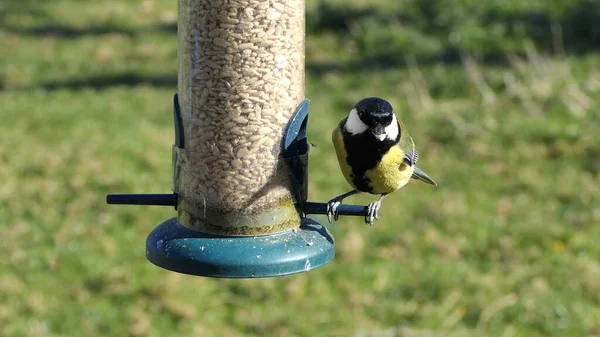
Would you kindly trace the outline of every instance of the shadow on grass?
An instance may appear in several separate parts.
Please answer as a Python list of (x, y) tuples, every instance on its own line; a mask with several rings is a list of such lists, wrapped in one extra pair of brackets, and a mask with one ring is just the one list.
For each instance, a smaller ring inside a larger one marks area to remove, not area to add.
[[(401, 69), (409, 66), (403, 57), (402, 51), (398, 53), (374, 55), (363, 57), (347, 62), (325, 62), (321, 61), (317, 62), (307, 61), (305, 66), (308, 73), (319, 76), (331, 72), (360, 72), (372, 70)], [(421, 66), (440, 64), (458, 64), (462, 62), (460, 50), (453, 48), (449, 48), (439, 53), (433, 54), (410, 55), (415, 56), (416, 63)], [(476, 53), (477, 57), (483, 61), (486, 65), (507, 66), (510, 64), (504, 54), (498, 53)]]
[[(550, 12), (554, 9), (548, 6), (537, 11), (501, 12), (494, 8), (477, 6), (467, 1), (464, 6), (449, 12), (445, 0), (422, 0), (410, 5), (389, 7), (372, 5), (360, 7), (351, 3), (331, 3), (326, 0), (321, 0), (316, 8), (307, 12), (307, 26), (308, 40), (325, 32), (332, 32), (355, 47), (356, 56), (345, 62), (306, 62), (306, 72), (316, 75), (337, 71), (358, 72), (376, 69), (389, 69), (406, 67), (404, 55), (414, 56), (417, 63), (423, 66), (434, 64), (461, 64), (461, 53), (476, 54), (485, 65), (507, 65), (506, 54), (524, 54), (524, 41), (531, 41), (543, 52), (564, 51), (570, 54), (583, 54), (600, 50), (600, 5), (595, 2), (581, 2), (563, 10), (559, 15)], [(164, 33), (177, 35), (177, 23), (159, 23), (138, 29), (111, 25), (94, 25), (86, 27), (75, 27), (54, 23), (31, 27), (5, 26), (4, 30), (17, 34), (44, 37), (75, 38), (108, 34), (121, 34), (132, 37), (143, 34)], [(146, 83), (166, 86), (164, 78), (147, 79), (140, 75), (126, 74), (91, 79), (87, 86), (103, 88), (113, 83), (129, 85), (133, 83)], [(22, 2), (9, 2), (9, 6), (0, 8), (0, 18), (10, 12), (30, 11), (35, 0), (26, 0)], [(61, 86), (70, 86), (69, 82), (60, 84), (54, 83), (47, 84), (50, 89)], [(450, 37), (453, 33), (461, 37), (461, 41), (452, 43)], [(73, 88), (81, 86), (87, 80), (74, 80)], [(422, 47), (426, 39), (433, 47)], [(493, 33), (494, 29), (502, 33)]]
[(92, 89), (101, 90), (116, 86), (129, 86), (129, 87), (145, 85), (157, 87), (173, 88), (175, 91), (177, 86), (177, 75), (154, 75), (129, 72), (125, 73), (110, 75), (106, 75), (91, 77), (70, 79), (68, 80), (44, 83), (37, 87), (47, 90), (52, 90), (67, 89), (71, 90)]
[(84, 27), (76, 27), (59, 24), (46, 24), (32, 27), (6, 26), (3, 29), (8, 32), (21, 35), (29, 35), (39, 37), (75, 38), (78, 38), (86, 36), (95, 36), (109, 34), (123, 34), (132, 37), (138, 34), (135, 30), (126, 28), (109, 25), (92, 25)]
[(177, 24), (176, 22), (174, 23), (159, 23), (152, 26), (147, 30), (151, 31), (157, 31), (167, 33), (177, 34)]
[(177, 32), (177, 23), (160, 23), (137, 29), (113, 25), (93, 25), (82, 27), (77, 27), (60, 24), (50, 23), (31, 27), (11, 26), (5, 26), (1, 28), (8, 32), (24, 36), (49, 37), (72, 39), (80, 38), (90, 36), (96, 36), (114, 34), (121, 34), (130, 37), (135, 37), (144, 34), (152, 34), (158, 32), (172, 34), (176, 36)]
[[(414, 55), (418, 64), (425, 65), (436, 63), (456, 64), (461, 62), (461, 53), (476, 54), (485, 64), (507, 65), (506, 54), (525, 54), (524, 42), (531, 40), (542, 53), (584, 54), (598, 51), (600, 47), (600, 5), (595, 2), (582, 2), (565, 9), (558, 15), (550, 12), (555, 8), (548, 6), (537, 11), (504, 12), (467, 3), (465, 7), (452, 11), (448, 11), (444, 0), (422, 0), (411, 6), (390, 8), (374, 7), (357, 7), (348, 3), (334, 4), (321, 0), (316, 9), (307, 13), (307, 31), (309, 35), (317, 35), (327, 32), (333, 32), (355, 49), (356, 59), (345, 63), (307, 63), (307, 71), (318, 75), (332, 71), (360, 71), (380, 68), (384, 69), (405, 67), (403, 55)], [(436, 47), (423, 47), (428, 42)], [(451, 36), (460, 37), (452, 41)]]

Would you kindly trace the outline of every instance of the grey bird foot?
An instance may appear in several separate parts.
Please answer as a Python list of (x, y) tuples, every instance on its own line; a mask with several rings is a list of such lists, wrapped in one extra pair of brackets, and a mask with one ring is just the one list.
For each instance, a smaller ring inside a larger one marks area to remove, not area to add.
[(382, 200), (381, 199), (376, 201), (369, 204), (368, 207), (368, 212), (366, 216), (365, 217), (365, 223), (370, 226), (373, 225), (374, 220), (379, 220), (380, 218), (378, 213), (381, 206), (381, 202)]
[(338, 208), (341, 205), (343, 198), (336, 197), (336, 198), (331, 199), (327, 204), (327, 215), (329, 223), (331, 223), (331, 219), (333, 216), (334, 221), (337, 221), (339, 217)]

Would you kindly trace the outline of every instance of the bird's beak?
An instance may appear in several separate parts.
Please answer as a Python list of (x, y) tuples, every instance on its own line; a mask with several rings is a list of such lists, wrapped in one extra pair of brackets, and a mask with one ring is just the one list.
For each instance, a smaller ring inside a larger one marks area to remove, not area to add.
[(378, 140), (383, 141), (386, 137), (385, 128), (381, 125), (377, 125), (371, 129), (371, 131)]

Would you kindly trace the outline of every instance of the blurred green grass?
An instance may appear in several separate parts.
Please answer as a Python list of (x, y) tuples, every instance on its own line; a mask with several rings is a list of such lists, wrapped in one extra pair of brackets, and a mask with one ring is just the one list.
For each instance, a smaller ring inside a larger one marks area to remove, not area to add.
[[(144, 259), (145, 235), (174, 212), (163, 208), (106, 206), (104, 194), (122, 192), (154, 193), (169, 192), (172, 136), (171, 96), (177, 90), (176, 1), (129, 0), (125, 1), (24, 0), (0, 3), (0, 135), (0, 237), (0, 336), (147, 336), (172, 335), (233, 336), (569, 336), (600, 336), (600, 142), (598, 106), (600, 102), (599, 7), (595, 1), (556, 1), (552, 7), (546, 1), (365, 1), (307, 1), (307, 96), (312, 100), (309, 134), (313, 146), (310, 161), (310, 199), (324, 201), (348, 189), (338, 170), (329, 139), (330, 131), (358, 98), (375, 94), (389, 99), (410, 129), (421, 155), (421, 165), (440, 185), (437, 189), (415, 182), (385, 200), (381, 220), (369, 228), (358, 219), (345, 219), (329, 227), (336, 238), (336, 259), (322, 269), (288, 277), (259, 280), (218, 280), (183, 276), (156, 268)], [(352, 197), (355, 203), (368, 203), (373, 197)]]

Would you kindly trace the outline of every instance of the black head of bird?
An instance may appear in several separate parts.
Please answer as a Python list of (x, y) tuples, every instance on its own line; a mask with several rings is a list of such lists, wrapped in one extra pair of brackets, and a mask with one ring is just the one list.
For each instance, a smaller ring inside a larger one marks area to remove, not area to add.
[(361, 100), (356, 104), (351, 112), (347, 122), (347, 129), (354, 134), (362, 133), (368, 130), (376, 138), (382, 141), (386, 138), (396, 138), (398, 135), (398, 127), (392, 106), (389, 102), (383, 99), (375, 97), (370, 97)]

